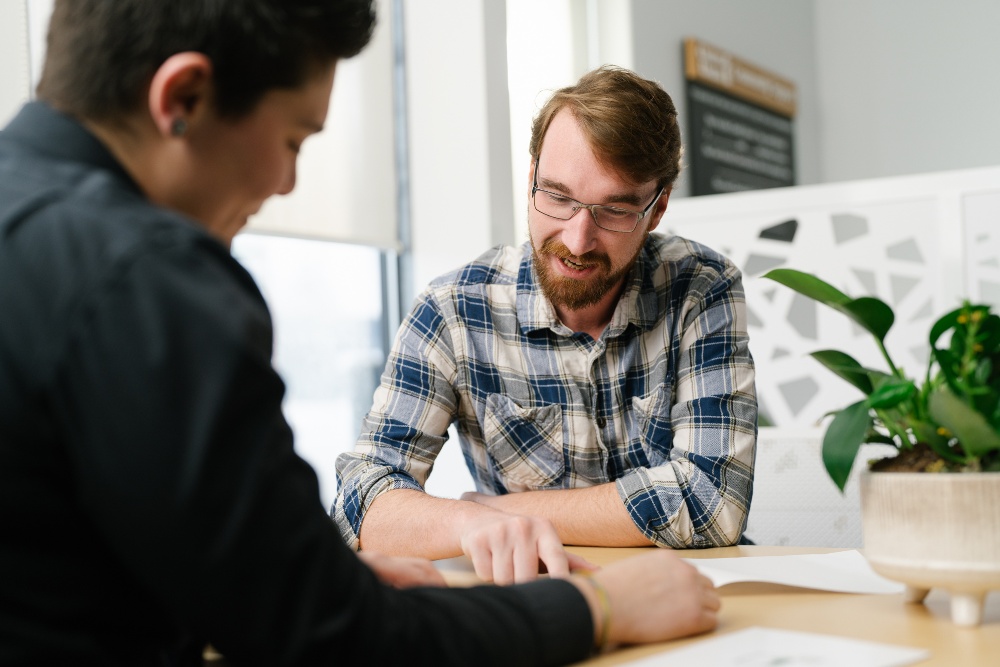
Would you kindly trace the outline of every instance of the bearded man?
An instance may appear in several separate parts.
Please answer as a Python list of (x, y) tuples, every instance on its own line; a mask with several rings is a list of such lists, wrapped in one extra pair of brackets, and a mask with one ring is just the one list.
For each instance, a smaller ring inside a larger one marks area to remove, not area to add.
[[(590, 565), (564, 550), (562, 545), (696, 547), (727, 546), (741, 541), (751, 500), (757, 409), (741, 273), (728, 259), (706, 247), (678, 237), (655, 234), (680, 168), (681, 143), (676, 110), (668, 94), (657, 84), (621, 68), (603, 66), (554, 94), (533, 121), (530, 151), (528, 224), (531, 241), (520, 247), (498, 247), (429, 285), (399, 330), (355, 450), (337, 458), (339, 489), (333, 514), (345, 539), (353, 548), (432, 558), (469, 555), (480, 577), (502, 583), (534, 579), (541, 570), (558, 575)], [(431, 497), (422, 488), (453, 423), (478, 490), (457, 500)]]

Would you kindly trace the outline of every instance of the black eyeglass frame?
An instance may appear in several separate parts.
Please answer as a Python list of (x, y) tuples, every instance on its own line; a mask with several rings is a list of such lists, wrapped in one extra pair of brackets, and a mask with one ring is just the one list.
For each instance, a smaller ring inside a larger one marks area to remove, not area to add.
[[(594, 209), (610, 209), (630, 213), (634, 212), (618, 207), (601, 204), (585, 204), (565, 195), (538, 187), (537, 178), (539, 159), (536, 158), (533, 175), (533, 181), (531, 195), (532, 204), (536, 211), (548, 217), (559, 220), (568, 220), (575, 216), (581, 209), (588, 209), (595, 224), (598, 228), (615, 233), (633, 233), (640, 223), (650, 212), (663, 193), (664, 187), (660, 187), (653, 199), (642, 211), (637, 213), (636, 222), (630, 230), (612, 229), (601, 225)], [(562, 218), (540, 210), (535, 200), (535, 196), (538, 191), (574, 202), (571, 216)]]

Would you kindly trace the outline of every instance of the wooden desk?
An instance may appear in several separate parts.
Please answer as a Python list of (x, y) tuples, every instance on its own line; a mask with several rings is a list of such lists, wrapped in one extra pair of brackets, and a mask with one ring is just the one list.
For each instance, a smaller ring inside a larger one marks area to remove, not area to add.
[[(719, 588), (723, 603), (717, 630), (711, 634), (653, 645), (626, 648), (580, 663), (590, 666), (621, 665), (633, 660), (685, 646), (709, 637), (755, 626), (819, 633), (928, 649), (932, 654), (919, 667), (997, 667), (1000, 663), (1000, 592), (988, 595), (982, 627), (962, 629), (951, 624), (948, 596), (935, 590), (922, 605), (904, 603), (901, 595), (867, 595), (832, 593), (767, 584), (739, 583)], [(714, 549), (685, 551), (682, 555), (687, 558), (707, 558), (824, 553), (837, 550), (788, 547), (740, 546)], [(451, 585), (464, 586), (482, 583), (475, 575), (468, 560), (463, 557), (436, 562)], [(601, 566), (643, 552), (641, 548), (611, 548), (569, 547), (572, 551)]]

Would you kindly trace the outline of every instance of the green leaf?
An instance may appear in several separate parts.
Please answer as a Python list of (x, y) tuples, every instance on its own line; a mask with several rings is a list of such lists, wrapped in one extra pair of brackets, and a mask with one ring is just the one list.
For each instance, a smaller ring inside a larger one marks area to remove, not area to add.
[(821, 303), (834, 307), (848, 302), (852, 299), (830, 284), (810, 274), (792, 269), (774, 269), (761, 276), (790, 288), (799, 293)]
[(930, 395), (929, 406), (931, 417), (954, 434), (968, 457), (979, 458), (991, 451), (1000, 450), (1000, 435), (991, 426), (984, 416), (970, 407), (944, 386)]
[(958, 308), (944, 315), (937, 320), (930, 330), (929, 341), (931, 347), (935, 348), (938, 340), (943, 334), (957, 325), (959, 316), (962, 312), (963, 308)]
[(849, 316), (856, 322), (875, 336), (881, 341), (883, 341), (894, 322), (894, 314), (891, 308), (885, 302), (873, 297), (862, 297), (850, 301), (837, 308)]
[(958, 391), (958, 379), (957, 368), (960, 362), (951, 351), (940, 348), (932, 348), (931, 353), (937, 363), (941, 373), (944, 377), (947, 383), (953, 390)]
[(811, 356), (827, 368), (860, 390), (866, 395), (872, 394), (873, 386), (868, 370), (848, 354), (835, 350), (822, 350), (811, 353)]
[(882, 301), (873, 297), (864, 297), (853, 299), (832, 285), (810, 274), (792, 269), (772, 269), (762, 276), (792, 289), (797, 292), (843, 313), (882, 341), (893, 323), (894, 317), (892, 309)]
[(867, 403), (868, 407), (875, 409), (885, 409), (892, 408), (913, 397), (916, 393), (916, 387), (913, 382), (908, 380), (902, 381), (898, 381), (882, 383), (868, 398)]
[(822, 451), (824, 464), (829, 475), (839, 489), (843, 491), (858, 451), (873, 423), (866, 401), (860, 401), (845, 408), (837, 413), (827, 430), (824, 437)]

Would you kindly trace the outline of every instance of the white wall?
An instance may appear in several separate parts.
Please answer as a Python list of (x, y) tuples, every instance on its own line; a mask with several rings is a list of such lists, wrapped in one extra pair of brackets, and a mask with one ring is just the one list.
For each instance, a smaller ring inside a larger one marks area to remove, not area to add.
[[(635, 70), (660, 81), (676, 100), (684, 125), (683, 79), (681, 41), (685, 36), (697, 37), (794, 81), (799, 87), (799, 112), (795, 120), (796, 159), (800, 185), (1000, 165), (1000, 133), (995, 129), (1000, 117), (1000, 87), (996, 83), (1000, 69), (1000, 43), (996, 32), (1000, 22), (1000, 3), (993, 0), (810, 0), (633, 0)], [(689, 192), (682, 180), (676, 194)]]
[(0, 129), (9, 121), (28, 97), (30, 89), (30, 62), (27, 29), (28, 19), (24, 0), (0, 0), (0, 77)]
[[(410, 179), (414, 286), (418, 292), (429, 280), (476, 257), (493, 244), (513, 239), (512, 228), (493, 229), (492, 220), (512, 220), (509, 120), (509, 114), (491, 110), (491, 106), (508, 105), (505, 63), (501, 73), (496, 57), (504, 58), (505, 48), (503, 2), (495, 0), (422, 0), (404, 3)], [(493, 197), (499, 191), (504, 197)]]
[[(795, 82), (798, 94), (798, 111), (794, 124), (797, 180), (801, 185), (822, 182), (818, 123), (819, 119), (816, 56), (814, 42), (814, 2), (789, 0), (633, 0), (633, 14), (635, 69), (641, 75), (657, 80), (672, 97), (679, 113), (685, 144), (687, 143), (682, 44), (685, 37), (695, 37)], [(690, 192), (684, 170), (675, 190), (675, 195), (684, 196)]]
[(819, 98), (823, 181), (834, 181), (939, 171), (1000, 164), (1000, 38), (1000, 3), (995, 0), (908, 0), (904, 3), (887, 0), (821, 0), (816, 2), (816, 49)]

